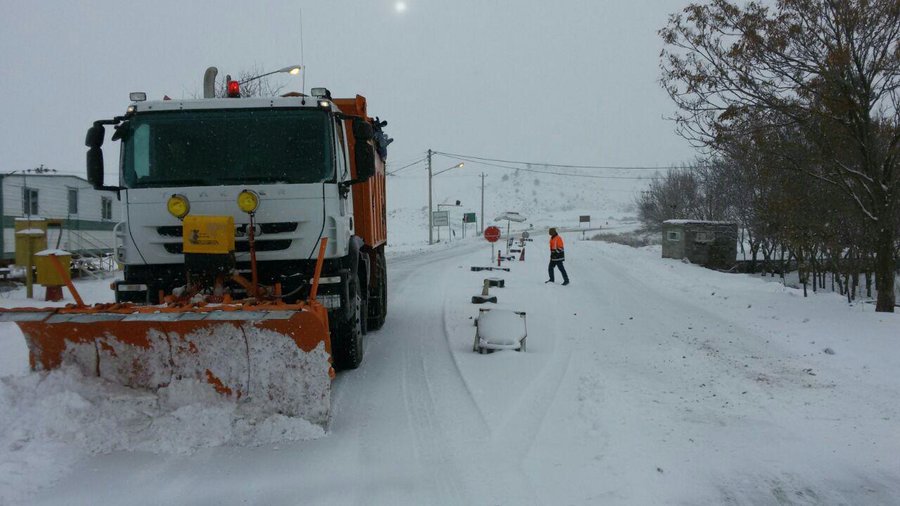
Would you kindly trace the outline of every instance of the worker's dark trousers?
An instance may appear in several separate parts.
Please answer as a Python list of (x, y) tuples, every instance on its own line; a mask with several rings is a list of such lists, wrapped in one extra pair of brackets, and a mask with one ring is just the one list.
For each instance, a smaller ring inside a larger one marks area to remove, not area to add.
[(549, 279), (551, 282), (555, 281), (554, 276), (554, 267), (558, 268), (563, 277), (564, 282), (568, 282), (569, 280), (565, 269), (563, 260), (551, 260), (548, 267)]

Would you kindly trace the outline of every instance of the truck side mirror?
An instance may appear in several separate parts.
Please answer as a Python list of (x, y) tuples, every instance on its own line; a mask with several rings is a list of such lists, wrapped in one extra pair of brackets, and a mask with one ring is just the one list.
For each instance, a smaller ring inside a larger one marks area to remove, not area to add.
[(357, 138), (354, 149), (355, 153), (354, 152), (356, 171), (356, 180), (361, 181), (366, 180), (373, 176), (375, 172), (375, 161), (374, 148), (366, 141)]
[(374, 129), (371, 124), (364, 120), (360, 119), (355, 119), (353, 122), (353, 132), (354, 138), (358, 141), (368, 141), (374, 139)]
[(104, 185), (104, 168), (103, 153), (101, 147), (90, 147), (87, 153), (86, 163), (87, 167), (87, 181), (96, 189), (101, 189)]
[(102, 188), (104, 184), (103, 170), (104, 170), (103, 156), (101, 147), (104, 141), (105, 133), (105, 127), (99, 123), (95, 123), (88, 129), (85, 140), (85, 145), (89, 148), (86, 159), (87, 177), (89, 183), (96, 189)]
[(85, 142), (85, 146), (92, 148), (100, 148), (104, 142), (105, 132), (104, 126), (96, 123), (87, 131)]
[(355, 140), (354, 154), (356, 169), (356, 180), (361, 181), (367, 180), (375, 174), (375, 164), (374, 149), (370, 142), (374, 137), (374, 128), (369, 122), (358, 118), (353, 121), (352, 129)]

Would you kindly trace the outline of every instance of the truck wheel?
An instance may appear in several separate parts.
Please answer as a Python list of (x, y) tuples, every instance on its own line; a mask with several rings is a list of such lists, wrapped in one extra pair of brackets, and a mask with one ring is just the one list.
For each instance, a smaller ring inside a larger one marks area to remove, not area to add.
[(376, 330), (382, 327), (386, 318), (387, 308), (387, 281), (386, 264), (383, 252), (379, 252), (376, 257), (375, 266), (375, 276), (376, 282), (371, 291), (374, 297), (370, 300), (368, 315), (368, 329)]
[(339, 335), (337, 340), (331, 344), (334, 358), (334, 364), (337, 369), (346, 370), (358, 368), (362, 361), (363, 355), (363, 315), (362, 311), (363, 305), (357, 284), (354, 291), (353, 305), (355, 309), (350, 319), (341, 323), (339, 327)]
[(361, 334), (366, 335), (369, 329), (367, 316), (369, 309), (369, 303), (367, 294), (359, 294), (357, 295), (359, 302), (359, 319), (361, 330)]

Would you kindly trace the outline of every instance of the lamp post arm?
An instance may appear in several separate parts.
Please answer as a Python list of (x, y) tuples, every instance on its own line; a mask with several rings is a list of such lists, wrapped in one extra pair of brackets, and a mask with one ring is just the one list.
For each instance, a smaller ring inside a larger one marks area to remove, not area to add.
[(432, 176), (433, 177), (434, 177), (445, 172), (458, 168), (459, 167), (455, 166), (433, 173)]
[(255, 80), (271, 75), (277, 73), (282, 72), (279, 70), (277, 70), (249, 78), (239, 82), (239, 86)]
[(293, 74), (301, 71), (303, 66), (297, 65), (293, 65), (295, 66), (290, 66), (256, 76), (248, 78), (238, 83), (240, 85), (271, 75), (278, 73), (291, 73)]

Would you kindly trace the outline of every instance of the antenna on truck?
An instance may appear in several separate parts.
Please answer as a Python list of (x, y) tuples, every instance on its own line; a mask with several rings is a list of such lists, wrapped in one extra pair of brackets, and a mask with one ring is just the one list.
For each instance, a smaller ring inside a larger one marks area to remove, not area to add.
[(305, 79), (306, 71), (304, 55), (303, 46), (303, 19), (302, 8), (300, 8), (300, 50), (301, 54), (300, 63), (302, 69), (301, 82), (301, 93), (305, 95)]

